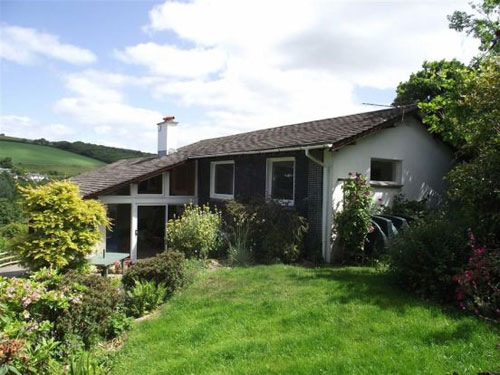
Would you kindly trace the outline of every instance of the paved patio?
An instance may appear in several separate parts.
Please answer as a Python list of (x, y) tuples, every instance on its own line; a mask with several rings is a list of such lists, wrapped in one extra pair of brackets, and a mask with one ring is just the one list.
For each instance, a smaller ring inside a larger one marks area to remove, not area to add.
[(18, 277), (23, 275), (26, 271), (27, 270), (17, 265), (10, 265), (12, 266), (1, 267), (0, 270), (0, 276), (3, 277)]

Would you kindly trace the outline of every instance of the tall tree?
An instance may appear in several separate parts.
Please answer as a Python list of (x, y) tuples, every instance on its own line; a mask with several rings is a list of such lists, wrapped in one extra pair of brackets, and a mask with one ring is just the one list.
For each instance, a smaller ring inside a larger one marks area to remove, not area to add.
[(484, 0), (480, 2), (471, 3), (473, 13), (468, 13), (464, 11), (456, 11), (447, 18), (450, 22), (449, 27), (460, 32), (464, 31), (468, 34), (480, 40), (480, 50), (489, 54), (500, 54), (500, 0)]

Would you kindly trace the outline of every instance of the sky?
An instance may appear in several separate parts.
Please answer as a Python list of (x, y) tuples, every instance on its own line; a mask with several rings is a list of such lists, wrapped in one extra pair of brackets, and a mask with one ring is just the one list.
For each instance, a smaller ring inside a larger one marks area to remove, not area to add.
[(424, 61), (456, 58), (467, 63), (477, 51), (477, 42), (449, 28), (446, 16), (456, 10), (469, 10), (468, 1), (283, 0), (220, 0), (158, 1), (152, 0), (24, 1), (0, 0), (0, 133), (13, 136), (87, 142), (156, 152), (157, 123), (165, 116), (173, 114), (178, 122), (179, 147), (202, 139), (282, 125), (379, 109), (362, 103), (389, 105), (393, 100), (397, 84), (419, 69)]

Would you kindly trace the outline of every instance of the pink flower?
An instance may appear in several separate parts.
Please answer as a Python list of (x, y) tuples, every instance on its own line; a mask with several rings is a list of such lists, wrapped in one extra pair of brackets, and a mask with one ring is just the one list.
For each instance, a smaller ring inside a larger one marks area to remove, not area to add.
[(32, 300), (28, 297), (23, 297), (21, 301), (22, 303), (23, 308), (26, 308), (31, 304)]

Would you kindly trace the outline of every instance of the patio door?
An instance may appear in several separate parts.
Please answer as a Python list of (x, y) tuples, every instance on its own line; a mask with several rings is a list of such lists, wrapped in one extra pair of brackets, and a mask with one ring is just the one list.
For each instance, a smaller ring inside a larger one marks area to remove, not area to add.
[(136, 208), (138, 209), (137, 218), (137, 258), (139, 259), (151, 257), (165, 250), (165, 243), (166, 205), (149, 206), (142, 206), (140, 205)]
[(106, 251), (109, 252), (130, 253), (130, 241), (131, 219), (131, 204), (107, 204), (107, 214), (111, 224), (111, 229), (106, 229)]

